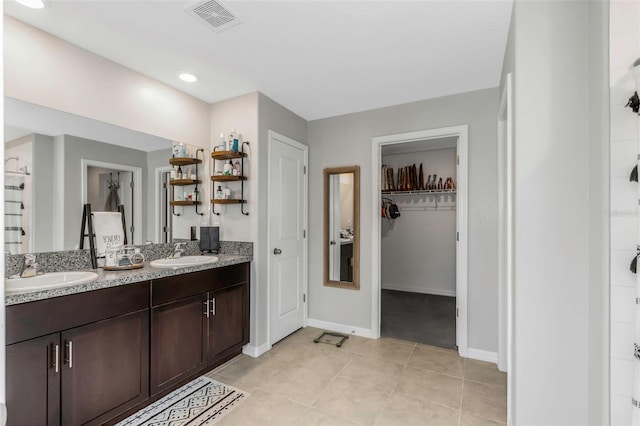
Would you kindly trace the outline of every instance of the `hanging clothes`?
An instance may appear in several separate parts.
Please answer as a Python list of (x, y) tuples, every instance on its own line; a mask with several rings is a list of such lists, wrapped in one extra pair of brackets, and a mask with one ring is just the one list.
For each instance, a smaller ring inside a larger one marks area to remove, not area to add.
[(118, 211), (118, 207), (121, 203), (119, 194), (120, 184), (119, 180), (120, 174), (118, 171), (118, 177), (117, 181), (112, 180), (111, 177), (112, 175), (110, 173), (110, 178), (108, 184), (108, 190), (107, 199), (105, 205), (104, 210), (114, 212)]

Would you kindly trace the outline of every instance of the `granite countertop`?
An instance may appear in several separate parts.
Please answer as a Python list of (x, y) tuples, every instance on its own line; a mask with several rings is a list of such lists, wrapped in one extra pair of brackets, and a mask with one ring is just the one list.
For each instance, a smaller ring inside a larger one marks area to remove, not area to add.
[(151, 280), (166, 277), (222, 267), (237, 264), (244, 263), (252, 261), (252, 255), (217, 254), (219, 260), (213, 263), (173, 269), (160, 269), (149, 266), (149, 262), (145, 262), (144, 268), (122, 271), (109, 271), (86, 269), (98, 273), (98, 279), (89, 283), (78, 284), (47, 290), (12, 294), (5, 297), (5, 304), (6, 306), (73, 294)]

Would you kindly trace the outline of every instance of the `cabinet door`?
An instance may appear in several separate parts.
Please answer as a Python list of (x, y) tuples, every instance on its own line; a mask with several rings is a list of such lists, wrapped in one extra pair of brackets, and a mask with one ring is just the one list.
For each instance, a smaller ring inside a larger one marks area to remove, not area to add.
[(61, 334), (64, 349), (61, 392), (62, 408), (62, 425), (99, 424), (121, 413), (148, 398), (149, 310), (144, 310), (91, 324), (66, 331)]
[(152, 308), (151, 325), (151, 394), (154, 395), (189, 377), (205, 366), (206, 355), (207, 318), (208, 314), (206, 294), (201, 294)]
[(209, 364), (229, 354), (248, 342), (248, 331), (249, 309), (248, 300), (247, 283), (241, 283), (212, 293), (213, 297), (214, 314), (211, 318), (211, 323), (209, 359)]
[(50, 335), (6, 346), (6, 372), (7, 426), (41, 425), (59, 425), (60, 403), (60, 376), (61, 358), (59, 333)]

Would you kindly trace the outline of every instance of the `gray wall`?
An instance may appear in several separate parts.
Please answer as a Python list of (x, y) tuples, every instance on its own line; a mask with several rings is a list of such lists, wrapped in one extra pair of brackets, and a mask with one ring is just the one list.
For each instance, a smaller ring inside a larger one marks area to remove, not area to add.
[(53, 204), (53, 197), (56, 192), (54, 184), (54, 163), (53, 158), (54, 146), (52, 137), (37, 134), (33, 134), (33, 168), (32, 172), (34, 189), (33, 197), (34, 231), (34, 247), (31, 249), (36, 252), (50, 251), (54, 249), (53, 240), (54, 217), (51, 213), (51, 207)]
[[(468, 341), (469, 348), (497, 352), (497, 223), (496, 120), (498, 104), (498, 89), (494, 88), (313, 121), (309, 123), (310, 173), (309, 209), (310, 213), (309, 318), (332, 322), (371, 330), (371, 270), (378, 266), (371, 257), (370, 246), (371, 215), (368, 209), (372, 202), (371, 166), (372, 152), (372, 137), (465, 124), (469, 125), (469, 236), (468, 271), (469, 280), (468, 307), (469, 318)], [(348, 290), (324, 286), (322, 280), (322, 229), (323, 225), (322, 176), (324, 167), (361, 165), (361, 248), (361, 287), (359, 291)]]
[[(515, 364), (511, 373), (516, 385), (513, 407), (513, 424), (608, 424), (607, 410), (603, 395), (607, 387), (606, 368), (606, 254), (603, 249), (608, 231), (604, 215), (608, 191), (604, 177), (608, 160), (606, 128), (607, 124), (606, 100), (607, 28), (606, 4), (602, 2), (544, 1), (536, 2), (516, 1), (504, 68), (515, 72), (515, 289), (514, 294)], [(552, 191), (560, 182), (569, 185), (571, 190)]]
[[(142, 168), (142, 188), (147, 188), (147, 157), (146, 152), (113, 145), (68, 135), (64, 135), (62, 141), (64, 152), (64, 221), (64, 249), (72, 249), (78, 244), (82, 217), (81, 176), (81, 160), (86, 159)], [(142, 205), (135, 208), (142, 208), (142, 216), (144, 221), (147, 216), (147, 202), (143, 195), (142, 200)], [(146, 238), (144, 226), (140, 228), (143, 230), (142, 241)]]

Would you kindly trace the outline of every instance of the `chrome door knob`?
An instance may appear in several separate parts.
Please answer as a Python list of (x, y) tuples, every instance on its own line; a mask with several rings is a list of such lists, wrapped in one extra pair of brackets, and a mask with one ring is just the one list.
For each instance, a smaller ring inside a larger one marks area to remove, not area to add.
[(278, 255), (282, 253), (281, 249), (275, 248), (273, 252), (275, 254), (273, 255)]

